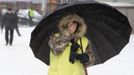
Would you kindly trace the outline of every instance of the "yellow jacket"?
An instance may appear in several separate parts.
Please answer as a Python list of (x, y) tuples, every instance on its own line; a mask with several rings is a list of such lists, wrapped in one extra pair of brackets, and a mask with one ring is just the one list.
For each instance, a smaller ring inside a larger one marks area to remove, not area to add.
[(33, 9), (29, 9), (28, 14), (28, 16), (33, 17), (34, 17), (34, 10)]
[[(80, 63), (80, 61), (76, 60), (74, 64), (70, 63), (69, 61), (70, 51), (71, 43), (69, 43), (66, 47), (64, 51), (60, 54), (58, 55), (54, 55), (51, 51), (50, 54), (50, 64), (49, 68), (48, 75), (85, 75), (85, 73), (84, 69), (83, 64)], [(84, 36), (81, 37), (84, 53), (86, 49), (86, 48), (88, 44), (88, 39)], [(78, 39), (77, 43), (80, 45), (80, 39)], [(78, 48), (78, 53), (82, 53), (80, 48), (79, 50)]]

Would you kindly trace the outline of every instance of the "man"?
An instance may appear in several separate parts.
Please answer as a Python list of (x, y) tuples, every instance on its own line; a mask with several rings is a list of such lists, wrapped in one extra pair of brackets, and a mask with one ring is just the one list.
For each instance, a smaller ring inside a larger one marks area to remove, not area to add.
[[(7, 11), (7, 12), (8, 13), (4, 14), (1, 26), (2, 31), (4, 27), (5, 29), (5, 35), (6, 45), (10, 44), (11, 45), (12, 45), (14, 32), (15, 24), (14, 23), (15, 19), (14, 21), (14, 15), (12, 11), (12, 8), (8, 8)], [(10, 37), (9, 38), (9, 36), (10, 36)]]
[(15, 23), (14, 23), (16, 27), (15, 26), (16, 33), (17, 31), (18, 36), (22, 36), (21, 35), (19, 31), (18, 24), (19, 17), (17, 16), (19, 9), (17, 9), (14, 13), (14, 17)]
[(33, 20), (32, 20), (34, 16), (34, 12), (33, 7), (31, 7), (28, 12), (29, 20), (29, 25), (32, 26), (33, 26)]

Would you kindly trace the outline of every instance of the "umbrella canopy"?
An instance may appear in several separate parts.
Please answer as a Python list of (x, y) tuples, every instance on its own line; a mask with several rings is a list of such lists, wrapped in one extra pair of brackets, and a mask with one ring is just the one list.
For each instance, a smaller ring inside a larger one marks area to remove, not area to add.
[(91, 40), (91, 41), (93, 45), (93, 50), (96, 56), (96, 64), (99, 64), (104, 62), (114, 56), (120, 53), (120, 52), (123, 48), (129, 41), (130, 35), (132, 30), (128, 20), (127, 17), (114, 8), (106, 4), (95, 2), (97, 1), (77, 1), (60, 7), (54, 12), (44, 17), (38, 25), (34, 30), (31, 35), (31, 37), (30, 46), (35, 56), (36, 57), (41, 60), (48, 65), (49, 65), (49, 61), (50, 47), (48, 46), (49, 36), (56, 32), (58, 32), (58, 27), (56, 26), (59, 22), (63, 16), (74, 13), (78, 15), (83, 18), (87, 26), (87, 30), (86, 34), (85, 34), (88, 39)]

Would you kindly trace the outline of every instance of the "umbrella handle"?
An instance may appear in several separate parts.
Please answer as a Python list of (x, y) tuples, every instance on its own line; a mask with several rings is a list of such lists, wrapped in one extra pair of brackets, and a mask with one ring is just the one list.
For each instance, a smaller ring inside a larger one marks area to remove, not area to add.
[(82, 54), (83, 52), (83, 50), (82, 41), (80, 37), (80, 42), (81, 48), (80, 46), (81, 49)]
[(85, 75), (88, 75), (87, 69), (83, 64), (84, 67)]
[[(88, 75), (87, 69), (85, 65), (83, 64), (84, 69), (85, 73), (85, 75)], [(83, 50), (82, 41), (80, 37), (80, 42), (81, 48), (80, 46), (81, 49), (82, 54), (83, 52)]]

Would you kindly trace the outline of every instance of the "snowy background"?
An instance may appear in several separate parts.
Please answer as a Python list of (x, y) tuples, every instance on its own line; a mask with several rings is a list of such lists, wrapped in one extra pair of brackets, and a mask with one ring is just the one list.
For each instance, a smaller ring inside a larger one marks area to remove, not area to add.
[[(44, 63), (39, 60), (35, 58), (32, 52), (32, 51), (29, 46), (30, 37), (31, 33), (34, 28), (35, 27), (22, 27), (21, 26), (20, 31), (22, 35), (20, 38), (16, 33), (16, 30), (15, 32), (13, 46), (6, 46), (5, 43), (4, 34), (4, 30), (2, 34), (0, 31), (0, 75), (47, 75), (48, 68)], [(119, 55), (116, 56), (103, 64), (95, 66), (88, 68), (88, 71), (89, 75), (134, 75), (134, 35), (131, 35), (131, 38), (129, 44), (127, 45), (126, 46)]]

